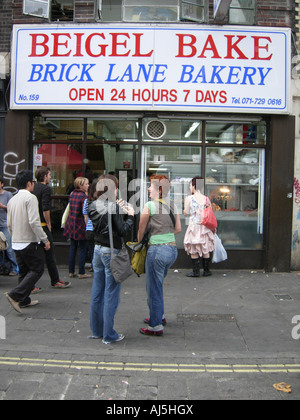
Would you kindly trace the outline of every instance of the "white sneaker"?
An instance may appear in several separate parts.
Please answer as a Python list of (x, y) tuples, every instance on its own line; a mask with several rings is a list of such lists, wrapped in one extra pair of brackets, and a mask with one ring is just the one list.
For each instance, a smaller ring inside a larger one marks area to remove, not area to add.
[(112, 341), (107, 341), (103, 340), (101, 341), (105, 344), (110, 344), (121, 341), (126, 337), (122, 334), (121, 333), (117, 339)]

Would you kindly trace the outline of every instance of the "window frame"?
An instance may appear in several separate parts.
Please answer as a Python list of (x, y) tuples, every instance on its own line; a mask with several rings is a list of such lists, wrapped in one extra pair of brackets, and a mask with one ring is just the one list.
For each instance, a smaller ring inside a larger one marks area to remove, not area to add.
[[(23, 0), (23, 14), (37, 17), (45, 19), (50, 19), (50, 1), (53, 1), (51, 0)], [(26, 5), (31, 4), (29, 3), (35, 2), (45, 4), (47, 3), (47, 14), (46, 16), (42, 16), (37, 14), (31, 13), (26, 11)]]
[[(240, 5), (240, 7), (230, 5), (228, 13), (228, 23), (232, 25), (240, 25), (251, 26), (256, 25), (256, 20), (257, 14), (256, 12), (257, 8), (257, 4), (256, 0), (253, 0), (253, 8), (251, 7), (242, 7), (242, 5)], [(245, 22), (231, 22), (230, 16), (230, 12), (233, 10), (242, 11), (252, 11), (253, 13), (253, 21)]]
[[(197, 5), (197, 0), (178, 0), (178, 5), (173, 7), (177, 7), (177, 12), (178, 10), (177, 17), (178, 17), (177, 21), (172, 21), (172, 23), (180, 22), (183, 20), (200, 23), (208, 23), (209, 13), (209, 9), (208, 0), (203, 0), (203, 6)], [(190, 4), (196, 7), (203, 7), (204, 11), (203, 14), (205, 19), (193, 19), (189, 17), (183, 15), (183, 4)], [(102, 13), (103, 8), (102, 6), (103, 0), (97, 0), (95, 11), (95, 20), (99, 22), (111, 22), (108, 20), (103, 20), (103, 11)], [(129, 21), (124, 19), (125, 14), (124, 11), (125, 6), (124, 4), (124, 0), (121, 0), (121, 9), (122, 7), (121, 18), (122, 20), (119, 22), (129, 23), (135, 21)], [(140, 21), (141, 23), (158, 22), (164, 23), (171, 22), (167, 20), (165, 21), (160, 21), (156, 20), (154, 21), (148, 20), (146, 21)], [(161, 4), (157, 7), (162, 6)]]

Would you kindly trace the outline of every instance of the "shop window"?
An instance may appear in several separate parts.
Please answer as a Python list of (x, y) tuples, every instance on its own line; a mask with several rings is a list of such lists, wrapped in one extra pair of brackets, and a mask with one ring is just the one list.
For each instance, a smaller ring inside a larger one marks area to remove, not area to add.
[(51, 21), (73, 21), (74, 5), (74, 0), (23, 0), (23, 13), (26, 14), (43, 18), (51, 19)]
[(255, 24), (256, 16), (256, 0), (232, 0), (229, 10), (229, 24), (254, 25)]
[(202, 150), (200, 146), (186, 146), (182, 145), (174, 146), (162, 145), (159, 144), (143, 146), (142, 151), (142, 178), (145, 182), (142, 183), (141, 187), (142, 208), (149, 199), (148, 194), (148, 188), (150, 184), (149, 180), (152, 174), (167, 175), (171, 182), (170, 198), (174, 201), (180, 215), (182, 227), (182, 231), (176, 237), (178, 247), (182, 249), (187, 219), (183, 214), (184, 202), (185, 198), (189, 193), (189, 186), (191, 179), (195, 176), (201, 176), (201, 162)]
[(265, 121), (252, 121), (240, 123), (234, 123), (225, 121), (221, 122), (218, 121), (216, 122), (211, 121), (206, 123), (206, 143), (218, 143), (249, 144), (257, 144), (264, 145), (266, 142), (266, 125)]
[(264, 190), (265, 180), (264, 167), (265, 161), (263, 149), (223, 148), (207, 148), (206, 153), (206, 172), (205, 176), (206, 194), (210, 198), (218, 223), (218, 234), (222, 239), (225, 248), (262, 249), (263, 245), (263, 240)]
[(144, 119), (143, 130), (143, 141), (146, 142), (154, 141), (159, 143), (163, 142), (174, 143), (186, 143), (191, 144), (198, 143), (202, 141), (201, 133), (202, 125), (201, 121), (193, 120), (168, 120), (152, 118)]
[(190, 20), (200, 22), (207, 21), (208, 17), (208, 0), (143, 0), (98, 0), (98, 13), (100, 20), (105, 21), (145, 22), (177, 22), (180, 20)]

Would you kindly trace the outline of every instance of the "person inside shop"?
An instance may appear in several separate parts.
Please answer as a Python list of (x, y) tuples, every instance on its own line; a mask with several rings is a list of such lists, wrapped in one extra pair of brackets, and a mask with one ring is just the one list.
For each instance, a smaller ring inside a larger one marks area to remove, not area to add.
[(149, 326), (141, 329), (139, 333), (150, 336), (159, 336), (163, 335), (164, 325), (166, 325), (166, 321), (164, 313), (163, 281), (167, 274), (170, 267), (175, 263), (178, 253), (175, 239), (175, 235), (181, 231), (181, 226), (180, 217), (173, 201), (169, 199), (170, 181), (166, 175), (154, 175), (150, 177), (150, 186), (148, 189), (150, 201), (147, 202), (142, 212), (139, 225), (138, 236), (138, 242), (142, 241), (145, 232), (148, 232), (149, 238), (149, 246), (147, 253), (145, 265), (146, 275), (146, 281), (147, 299), (150, 315), (151, 316), (143, 321)]
[(210, 256), (210, 252), (214, 252), (214, 232), (205, 226), (201, 224), (201, 215), (204, 209), (204, 206), (211, 206), (210, 200), (201, 191), (203, 184), (203, 178), (199, 176), (193, 178), (190, 184), (190, 190), (191, 194), (187, 196), (185, 200), (184, 211), (183, 210), (185, 216), (189, 216), (189, 224), (184, 237), (184, 248), (188, 255), (191, 255), (192, 263), (192, 272), (185, 275), (188, 277), (200, 277), (201, 257), (203, 257), (203, 276), (209, 276), (213, 273), (209, 270)]
[[(92, 333), (91, 339), (102, 339), (103, 344), (109, 344), (120, 341), (124, 339), (124, 335), (116, 332), (114, 328), (114, 319), (120, 300), (121, 283), (116, 282), (111, 272), (110, 265), (111, 256), (108, 223), (108, 210), (111, 214), (114, 252), (117, 253), (122, 247), (124, 237), (129, 234), (133, 227), (134, 217), (134, 209), (122, 200), (117, 200), (118, 186), (118, 179), (112, 175), (107, 174), (100, 176), (96, 189), (98, 194), (92, 197), (92, 201), (89, 204), (88, 214), (93, 224), (95, 242), (93, 264), (94, 275), (91, 299), (90, 316), (90, 326)], [(125, 221), (123, 214), (128, 214)]]

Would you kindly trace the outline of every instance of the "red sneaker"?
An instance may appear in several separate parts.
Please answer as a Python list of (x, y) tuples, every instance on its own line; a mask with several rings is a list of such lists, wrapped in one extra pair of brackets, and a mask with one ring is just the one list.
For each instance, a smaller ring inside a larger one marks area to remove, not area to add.
[[(167, 322), (165, 317), (164, 319), (163, 317), (162, 321), (162, 325), (165, 326)], [(150, 318), (145, 318), (144, 321), (145, 324), (149, 324)]]
[(150, 330), (147, 328), (141, 328), (140, 331), (140, 333), (144, 335), (155, 336), (162, 336), (163, 334), (163, 330), (157, 331)]

